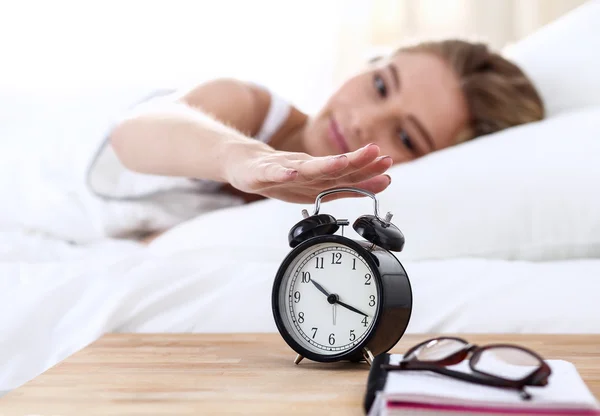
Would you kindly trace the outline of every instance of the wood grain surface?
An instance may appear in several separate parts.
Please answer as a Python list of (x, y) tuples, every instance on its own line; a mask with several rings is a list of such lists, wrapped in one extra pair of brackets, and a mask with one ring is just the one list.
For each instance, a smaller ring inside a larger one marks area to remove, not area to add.
[[(29, 382), (0, 399), (0, 415), (199, 415), (222, 414), (320, 414), (363, 415), (362, 403), (368, 371), (367, 363), (346, 363), (322, 364), (305, 360), (294, 366), (295, 354), (277, 334), (109, 334)], [(596, 398), (600, 398), (600, 335), (489, 335), (461, 335), (474, 343), (512, 342), (532, 348), (548, 359), (564, 359), (574, 363)], [(391, 352), (401, 352), (432, 335), (406, 335)]]

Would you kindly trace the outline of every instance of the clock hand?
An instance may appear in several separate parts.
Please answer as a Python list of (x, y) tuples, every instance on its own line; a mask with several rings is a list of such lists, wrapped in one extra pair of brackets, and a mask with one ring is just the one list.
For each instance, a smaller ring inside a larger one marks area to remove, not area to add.
[[(335, 326), (336, 316), (336, 309), (335, 307), (337, 303), (342, 303), (340, 302), (339, 301), (339, 296), (336, 294), (330, 294), (318, 283), (312, 279), (311, 280), (311, 281), (315, 286), (320, 291), (327, 296), (327, 300), (333, 307), (333, 323)], [(360, 313), (362, 312), (356, 310), (354, 310)], [(351, 308), (353, 307), (350, 307), (346, 305), (346, 307)]]
[(339, 300), (339, 296), (336, 294), (330, 294), (318, 283), (313, 279), (311, 279), (311, 281), (319, 291), (320, 291), (328, 297), (328, 301), (334, 305), (337, 303), (346, 308), (352, 311), (367, 317), (370, 316), (363, 312)]
[(352, 311), (362, 315), (366, 317), (370, 316), (361, 311), (337, 299), (336, 303)]
[(333, 305), (332, 303), (333, 317), (333, 325), (336, 325), (336, 306), (338, 306), (334, 303)]
[(327, 296), (330, 296), (330, 294), (318, 283), (314, 280), (312, 278), (311, 281), (315, 286), (318, 290)]

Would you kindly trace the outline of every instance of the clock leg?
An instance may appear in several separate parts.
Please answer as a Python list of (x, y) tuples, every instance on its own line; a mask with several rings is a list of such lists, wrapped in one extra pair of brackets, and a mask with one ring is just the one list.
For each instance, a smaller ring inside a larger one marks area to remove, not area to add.
[(302, 361), (304, 357), (299, 354), (298, 354), (295, 359), (294, 362), (297, 365)]
[(363, 350), (363, 356), (369, 365), (372, 365), (372, 363), (374, 359), (374, 357), (372, 353), (369, 349), (365, 347)]

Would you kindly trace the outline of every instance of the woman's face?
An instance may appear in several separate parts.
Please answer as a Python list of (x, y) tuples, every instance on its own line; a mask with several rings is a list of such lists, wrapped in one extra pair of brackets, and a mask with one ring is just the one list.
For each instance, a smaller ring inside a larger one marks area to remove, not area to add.
[(456, 76), (443, 60), (429, 53), (413, 52), (400, 52), (392, 57), (375, 62), (369, 69), (348, 80), (336, 91), (316, 117), (310, 120), (304, 135), (304, 143), (307, 153), (317, 156), (338, 154), (355, 150), (370, 143), (379, 145), (382, 154), (391, 156), (395, 163), (410, 161), (425, 154), (453, 145), (458, 135), (466, 126), (468, 119), (468, 112), (465, 99)]

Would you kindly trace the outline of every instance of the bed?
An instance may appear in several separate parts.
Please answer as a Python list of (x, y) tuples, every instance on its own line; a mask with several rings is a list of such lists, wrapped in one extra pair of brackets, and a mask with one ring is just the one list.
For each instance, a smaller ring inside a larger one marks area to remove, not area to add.
[[(594, 78), (599, 73), (600, 61), (590, 56), (589, 50), (600, 50), (600, 38), (593, 23), (600, 14), (600, 2), (593, 2), (514, 47), (511, 54), (539, 86), (548, 109), (548, 119), (492, 135), (392, 168), (393, 185), (379, 196), (382, 211), (393, 210), (395, 223), (406, 235), (406, 249), (397, 255), (408, 272), (413, 287), (414, 307), (408, 333), (510, 332), (533, 333), (600, 333), (600, 307), (596, 296), (600, 291), (600, 163), (600, 84)], [(100, 139), (112, 115), (107, 112), (92, 112), (79, 118), (80, 124), (65, 132), (55, 111), (52, 118), (42, 116), (52, 99), (33, 107), (24, 98), (21, 110), (28, 111), (29, 119), (11, 118), (0, 133), (5, 137), (55, 135), (58, 141), (44, 143), (62, 143), (61, 152), (48, 148), (36, 160), (26, 156), (32, 143), (17, 140), (2, 155), (0, 183), (5, 198), (0, 210), (0, 391), (11, 390), (108, 332), (276, 332), (270, 308), (270, 289), (275, 272), (289, 249), (286, 238), (289, 229), (300, 217), (300, 209), (309, 207), (269, 200), (209, 212), (183, 222), (147, 246), (128, 239), (114, 238), (156, 218), (157, 212), (100, 201), (85, 190), (82, 155), (91, 155), (91, 145), (67, 143), (69, 136), (91, 135)], [(353, 219), (373, 209), (368, 201), (357, 199), (326, 202), (322, 209), (340, 218)], [(567, 63), (583, 70), (571, 80), (565, 77)], [(120, 109), (96, 97), (93, 106)], [(79, 104), (66, 108), (63, 115), (83, 109)], [(19, 112), (13, 101), (2, 113)], [(539, 45), (553, 43), (551, 55)], [(585, 48), (575, 41), (578, 36), (586, 40)], [(233, 241), (227, 236), (241, 229)], [(121, 96), (123, 106), (132, 98)]]
[[(166, 235), (148, 247), (126, 240), (106, 240), (81, 247), (64, 241), (29, 233), (0, 232), (0, 291), (2, 298), (0, 305), (0, 391), (7, 391), (19, 386), (106, 333), (113, 332), (276, 332), (270, 306), (270, 296), (273, 277), (288, 249), (285, 244), (223, 244), (204, 237), (201, 244), (192, 242), (190, 237), (176, 248), (166, 238), (183, 236)], [(412, 284), (414, 307), (407, 333), (600, 333), (600, 308), (597, 297), (600, 292), (600, 259), (594, 258), (547, 261), (510, 260), (473, 257), (421, 260), (404, 260), (401, 252), (398, 257), (406, 268)], [(192, 223), (174, 230), (180, 233), (194, 232)]]
[[(267, 250), (262, 247), (235, 246), (231, 247), (207, 246), (199, 250), (181, 250), (165, 252), (133, 243), (116, 240), (82, 250), (64, 243), (21, 235), (17, 259), (5, 251), (0, 267), (2, 300), (0, 306), (0, 357), (0, 391), (15, 388), (108, 332), (276, 332), (270, 305), (271, 284), (285, 250)], [(600, 318), (597, 295), (600, 291), (600, 259), (588, 259), (536, 262), (475, 258), (403, 262), (413, 287), (414, 307), (407, 333), (508, 333), (600, 333)], [(1, 245), (10, 245), (15, 248), (16, 236), (2, 235)]]

